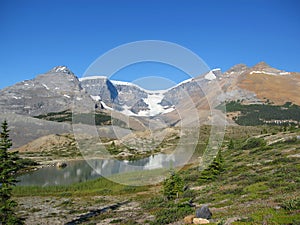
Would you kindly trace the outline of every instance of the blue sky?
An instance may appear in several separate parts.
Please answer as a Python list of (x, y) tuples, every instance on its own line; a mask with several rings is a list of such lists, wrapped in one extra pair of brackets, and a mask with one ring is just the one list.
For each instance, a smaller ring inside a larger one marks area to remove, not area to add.
[[(0, 0), (0, 71), (1, 77), (0, 88), (34, 77), (38, 74), (43, 73), (58, 65), (66, 65), (80, 78), (90, 64), (101, 55), (113, 48), (129, 42), (143, 40), (162, 40), (176, 43), (189, 49), (197, 54), (212, 68), (219, 67), (224, 71), (241, 62), (251, 66), (263, 60), (274, 67), (290, 71), (300, 71), (300, 5), (299, 1), (235, 0), (220, 1), (212, 0), (174, 0), (170, 1), (152, 0), (105, 0), (43, 0)], [(149, 75), (155, 75), (155, 70), (147, 69)], [(166, 74), (176, 73), (176, 71), (166, 69)], [(183, 77), (173, 80), (178, 83)], [(138, 73), (140, 68), (130, 71)], [(128, 75), (125, 80), (134, 79)], [(162, 67), (156, 69), (163, 71)]]

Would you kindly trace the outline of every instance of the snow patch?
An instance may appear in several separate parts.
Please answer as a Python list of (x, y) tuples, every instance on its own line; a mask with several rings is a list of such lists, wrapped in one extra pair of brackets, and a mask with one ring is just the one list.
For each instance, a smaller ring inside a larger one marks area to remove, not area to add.
[(102, 106), (106, 109), (112, 110), (114, 109), (108, 106), (102, 101), (101, 102)]
[(163, 106), (159, 104), (162, 100), (164, 97), (164, 95), (162, 94), (149, 94), (148, 97), (143, 99), (146, 104), (148, 105), (149, 109), (150, 110), (141, 111), (137, 114), (140, 116), (154, 116), (163, 113), (165, 110)]
[(124, 109), (120, 112), (128, 116), (136, 116), (138, 115), (134, 113), (130, 110), (129, 106), (125, 105), (122, 107)]
[[(188, 79), (183, 81), (179, 83), (175, 86), (171, 88), (170, 89), (172, 89), (181, 85), (187, 83), (191, 82), (193, 79), (194, 78), (190, 78)], [(168, 90), (169, 90), (169, 89), (168, 89)]]
[(289, 75), (291, 73), (289, 72), (280, 72), (280, 75)]
[(72, 98), (68, 95), (64, 94), (64, 97), (68, 98)]
[(77, 102), (78, 101), (81, 101), (83, 99), (79, 97), (76, 97)]
[[(164, 97), (163, 93), (151, 93), (150, 95), (149, 93), (147, 98), (143, 98), (144, 102), (147, 104), (149, 109), (147, 110), (142, 110), (137, 113), (139, 114), (136, 114), (132, 112), (130, 107), (126, 105), (124, 105), (122, 106), (123, 110), (120, 112), (128, 116), (142, 116), (140, 117), (147, 116), (156, 116), (156, 115), (168, 113), (173, 111), (176, 109), (173, 107), (166, 107), (159, 104), (162, 100)], [(114, 110), (112, 108), (108, 107), (108, 109)], [(105, 109), (107, 106), (103, 105)]]
[(163, 113), (161, 114), (164, 114), (174, 111), (175, 109), (176, 108), (173, 107), (165, 109)]
[(251, 70), (250, 75), (255, 74), (262, 74), (273, 75), (277, 75), (279, 74), (270, 72), (262, 71), (252, 71)]
[(21, 97), (13, 96), (14, 99), (21, 99)]
[(101, 97), (99, 96), (90, 95), (91, 98), (95, 101), (100, 101), (101, 99)]
[(44, 86), (48, 91), (49, 89), (49, 88), (46, 84), (42, 84), (42, 86)]
[(60, 66), (56, 68), (55, 71), (56, 72), (58, 72), (63, 71), (67, 69), (66, 66)]
[(107, 79), (107, 77), (105, 76), (87, 76), (89, 77), (85, 77), (79, 78), (79, 81), (91, 80), (100, 79)]
[(130, 82), (121, 81), (115, 80), (111, 80), (111, 84), (112, 83), (115, 85), (119, 85), (134, 86), (140, 88), (139, 86), (134, 84)]
[(204, 76), (205, 78), (206, 79), (211, 81), (212, 80), (216, 79), (216, 78), (215, 74), (211, 71)]

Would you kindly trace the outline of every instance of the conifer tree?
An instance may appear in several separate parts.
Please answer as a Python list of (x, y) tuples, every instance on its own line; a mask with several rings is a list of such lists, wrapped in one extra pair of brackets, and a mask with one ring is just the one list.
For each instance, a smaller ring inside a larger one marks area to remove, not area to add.
[(179, 197), (179, 194), (183, 193), (184, 183), (182, 179), (179, 175), (179, 174), (174, 171), (171, 171), (171, 173), (170, 177), (165, 180), (163, 184), (163, 192), (164, 196), (166, 196), (168, 200), (174, 199)]
[(1, 199), (0, 206), (0, 224), (23, 224), (22, 220), (17, 217), (13, 210), (17, 205), (16, 201), (11, 200), (11, 194), (12, 188), (17, 182), (16, 178), (16, 174), (20, 168), (17, 164), (18, 158), (17, 152), (11, 152), (7, 151), (12, 147), (12, 142), (9, 138), (9, 134), (8, 125), (6, 121), (4, 121), (1, 126), (2, 130), (0, 134), (0, 195)]
[(210, 165), (204, 170), (201, 173), (199, 180), (200, 183), (205, 182), (208, 180), (214, 180), (223, 170), (224, 172), (224, 160), (221, 152), (220, 150)]

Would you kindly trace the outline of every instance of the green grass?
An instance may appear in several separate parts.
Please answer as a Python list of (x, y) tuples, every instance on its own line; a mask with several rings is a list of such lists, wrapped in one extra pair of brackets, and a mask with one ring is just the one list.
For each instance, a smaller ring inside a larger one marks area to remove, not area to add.
[(17, 197), (24, 196), (57, 196), (61, 197), (76, 196), (104, 195), (119, 195), (136, 193), (141, 191), (145, 191), (149, 188), (145, 186), (129, 186), (116, 183), (109, 180), (105, 178), (99, 178), (99, 179), (87, 181), (86, 182), (71, 184), (73, 185), (59, 186), (48, 186), (44, 187), (38, 186), (17, 186), (13, 188), (13, 195)]

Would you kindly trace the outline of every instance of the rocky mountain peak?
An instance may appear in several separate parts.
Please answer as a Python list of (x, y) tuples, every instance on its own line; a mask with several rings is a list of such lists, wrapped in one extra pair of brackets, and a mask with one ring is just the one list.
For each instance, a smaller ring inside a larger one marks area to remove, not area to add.
[(63, 65), (59, 66), (56, 66), (54, 67), (49, 71), (46, 73), (63, 73), (70, 74), (74, 74), (67, 66)]
[(225, 75), (238, 74), (238, 75), (244, 72), (248, 69), (247, 65), (243, 64), (238, 64), (232, 67), (227, 71), (224, 73)]
[(281, 75), (287, 75), (291, 73), (285, 71), (274, 68), (270, 66), (266, 63), (265, 62), (261, 62), (250, 68), (250, 74), (261, 74), (276, 75), (274, 76)]
[(273, 68), (271, 66), (266, 63), (267, 62), (261, 61), (263, 62), (260, 62), (251, 68), (254, 69), (261, 70), (262, 69)]

